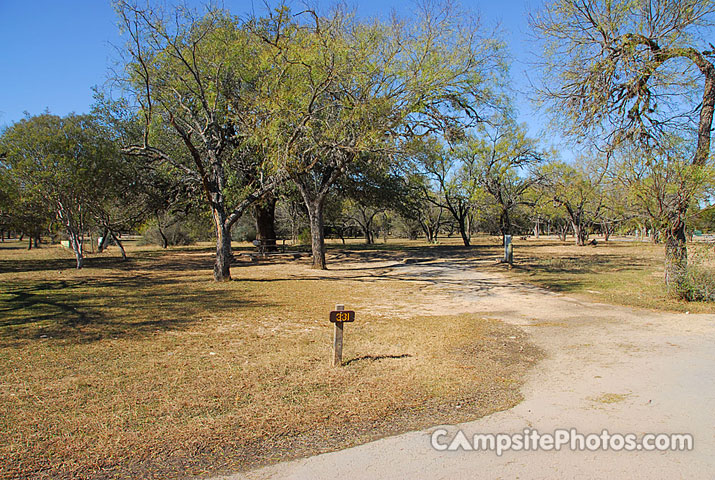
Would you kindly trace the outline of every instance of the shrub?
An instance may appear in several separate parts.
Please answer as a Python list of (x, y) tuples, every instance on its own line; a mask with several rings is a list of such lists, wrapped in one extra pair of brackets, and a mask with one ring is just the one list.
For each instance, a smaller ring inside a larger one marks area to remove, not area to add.
[(312, 242), (311, 238), (312, 240), (311, 232), (310, 228), (306, 228), (302, 229), (298, 236), (298, 244), (305, 245), (310, 245)]
[(243, 242), (250, 242), (256, 239), (257, 234), (253, 217), (249, 215), (244, 215), (232, 228), (232, 240)]
[(689, 248), (689, 259), (687, 268), (684, 274), (684, 279), (680, 292), (677, 292), (680, 297), (692, 301), (715, 301), (715, 245), (709, 244), (692, 244)]
[(715, 271), (709, 268), (698, 265), (690, 265), (687, 269), (685, 277), (684, 288), (684, 297), (691, 301), (715, 301)]
[[(183, 246), (195, 243), (195, 240), (186, 225), (182, 222), (173, 222), (166, 226), (162, 226), (161, 232), (155, 219), (147, 223), (142, 230), (142, 237), (141, 244), (153, 244), (163, 246), (165, 237), (167, 246)], [(163, 233), (164, 238), (161, 237)]]

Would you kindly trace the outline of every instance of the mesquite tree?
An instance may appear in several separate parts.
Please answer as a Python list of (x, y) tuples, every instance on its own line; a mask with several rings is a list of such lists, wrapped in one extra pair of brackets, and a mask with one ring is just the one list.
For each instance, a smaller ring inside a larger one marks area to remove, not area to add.
[(339, 178), (365, 157), (386, 161), (400, 150), (402, 141), (435, 130), (450, 132), (463, 123), (469, 124), (479, 120), (478, 110), (488, 102), (493, 79), (502, 73), (497, 41), (478, 38), (478, 25), (468, 23), (468, 17), (447, 7), (439, 9), (424, 9), (415, 21), (361, 22), (339, 8), (326, 17), (310, 11), (294, 17), (285, 7), (259, 26), (265, 42), (275, 53), (271, 58), (281, 73), (270, 87), (272, 104), (265, 127), (270, 153), (291, 176), (306, 203), (310, 220), (314, 268), (325, 269), (323, 226), (323, 210), (328, 193)]
[(75, 254), (77, 269), (82, 268), (84, 261), (84, 235), (93, 221), (99, 203), (111, 201), (113, 178), (121, 173), (122, 166), (117, 144), (111, 141), (111, 134), (90, 115), (69, 115), (63, 118), (48, 113), (20, 120), (5, 130), (0, 138), (0, 149), (9, 167), (9, 171), (17, 180), (24, 201), (39, 208), (51, 208), (68, 236), (71, 247)]
[(414, 144), (414, 152), (412, 156), (415, 168), (425, 176), (436, 191), (436, 195), (425, 196), (436, 206), (449, 212), (454, 220), (463, 242), (464, 246), (471, 246), (471, 227), (475, 212), (475, 198), (479, 193), (478, 177), (479, 173), (479, 167), (475, 159), (443, 144), (439, 139), (431, 138)]
[(126, 146), (125, 152), (164, 162), (185, 178), (200, 185), (206, 202), (210, 208), (216, 232), (216, 253), (213, 278), (217, 281), (230, 280), (231, 244), (231, 228), (247, 209), (267, 193), (271, 192), (282, 179), (266, 162), (260, 146), (252, 141), (252, 133), (262, 118), (260, 104), (262, 78), (272, 72), (267, 66), (261, 42), (249, 32), (249, 28), (222, 10), (209, 8), (202, 16), (186, 8), (177, 8), (171, 11), (146, 7), (140, 8), (129, 2), (121, 1), (116, 4), (123, 30), (128, 39), (124, 51), (124, 72), (120, 80), (146, 122), (141, 142)]
[(602, 185), (606, 170), (604, 165), (594, 161), (580, 159), (573, 164), (556, 161), (546, 165), (540, 170), (541, 186), (555, 204), (563, 209), (574, 233), (575, 241), (578, 246), (584, 246), (589, 236), (588, 228), (596, 221), (603, 206)]
[[(715, 2), (711, 0), (554, 0), (530, 20), (534, 28), (544, 41), (544, 85), (541, 92), (553, 108), (568, 132), (575, 135), (597, 135), (611, 148), (625, 141), (636, 141), (645, 150), (663, 148), (663, 139), (675, 132), (689, 136), (693, 145), (690, 164), (704, 167), (710, 160), (712, 123), (715, 106), (715, 48), (708, 37), (715, 21)], [(685, 232), (687, 211), (693, 199), (684, 192), (674, 204), (663, 229), (666, 241), (666, 284), (677, 293), (681, 292), (687, 265), (686, 237)]]
[(662, 148), (644, 149), (632, 144), (622, 145), (614, 153), (615, 178), (618, 183), (614, 188), (625, 187), (630, 205), (630, 215), (652, 226), (654, 230), (653, 241), (658, 240), (658, 232), (667, 231), (672, 221), (672, 215), (677, 214), (681, 216), (683, 221), (688, 220), (692, 212), (678, 213), (678, 207), (687, 199), (696, 206), (699, 201), (704, 201), (711, 194), (715, 179), (715, 168), (710, 164), (702, 165), (693, 165), (690, 161), (689, 143), (676, 136), (661, 141)]
[(538, 148), (535, 141), (527, 136), (525, 128), (506, 118), (480, 126), (475, 135), (470, 137), (457, 148), (465, 163), (475, 163), (478, 183), (491, 198), (499, 210), (499, 228), (503, 238), (512, 234), (513, 214), (518, 207), (529, 204), (526, 193), (540, 178), (534, 174), (534, 169), (543, 159), (544, 155)]

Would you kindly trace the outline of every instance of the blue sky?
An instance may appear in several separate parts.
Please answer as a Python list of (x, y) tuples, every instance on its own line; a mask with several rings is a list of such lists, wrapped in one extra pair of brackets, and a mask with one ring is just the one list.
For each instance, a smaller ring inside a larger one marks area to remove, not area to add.
[[(116, 24), (117, 20), (109, 0), (0, 0), (0, 108), (0, 129), (22, 118), (25, 111), (35, 115), (47, 109), (52, 113), (62, 115), (72, 112), (87, 112), (92, 102), (91, 86), (103, 84), (107, 80), (109, 66), (116, 55), (113, 45), (122, 44)], [(463, 0), (463, 6), (479, 12), (484, 25), (491, 28), (500, 23), (514, 58), (512, 69), (515, 87), (520, 90), (528, 88), (524, 78), (531, 46), (526, 38), (528, 29), (526, 14), (528, 5), (526, 0), (504, 0), (497, 2)], [(409, 12), (413, 5), (411, 1), (387, 0), (363, 0), (348, 2), (355, 6), (359, 15), (369, 16), (387, 14), (394, 8), (400, 13)], [(528, 124), (534, 136), (545, 123), (537, 118), (523, 95), (517, 95), (517, 106), (521, 114), (520, 120)], [(251, 10), (254, 4), (259, 11), (264, 1), (238, 1), (224, 0), (225, 7), (238, 15)]]

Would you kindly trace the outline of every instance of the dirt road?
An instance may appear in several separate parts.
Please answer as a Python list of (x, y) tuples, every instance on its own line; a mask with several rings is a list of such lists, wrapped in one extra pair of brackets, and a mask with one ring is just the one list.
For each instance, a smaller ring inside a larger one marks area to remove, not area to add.
[(548, 355), (531, 373), (524, 390), (525, 400), (514, 408), (465, 424), (445, 427), (451, 434), (461, 428), (469, 439), (476, 433), (516, 433), (528, 428), (544, 433), (563, 428), (575, 428), (582, 434), (599, 433), (605, 428), (612, 433), (691, 433), (694, 438), (694, 451), (681, 452), (555, 451), (505, 452), (501, 457), (490, 451), (437, 451), (431, 447), (430, 436), (437, 427), (387, 438), (350, 449), (272, 466), (223, 479), (388, 479), (559, 478), (715, 478), (715, 315), (667, 314), (581, 301), (525, 285), (515, 285), (497, 274), (480, 272), (472, 265), (440, 261), (394, 266), (386, 275), (415, 282), (416, 293), (422, 297), (424, 313), (483, 312), (485, 317), (496, 318), (523, 328)]

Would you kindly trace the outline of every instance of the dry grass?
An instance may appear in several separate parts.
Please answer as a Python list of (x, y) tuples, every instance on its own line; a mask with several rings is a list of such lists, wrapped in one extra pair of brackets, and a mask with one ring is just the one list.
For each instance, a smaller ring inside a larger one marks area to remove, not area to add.
[[(473, 261), (476, 267), (509, 275), (515, 279), (538, 285), (554, 291), (583, 297), (592, 301), (664, 311), (700, 313), (715, 313), (715, 302), (683, 301), (667, 296), (664, 285), (664, 246), (617, 237), (608, 243), (599, 237), (597, 246), (578, 247), (570, 236), (564, 243), (553, 237), (529, 238), (524, 240), (519, 237), (514, 238), (514, 268), (498, 263), (504, 255), (500, 237), (480, 235), (474, 237), (470, 248), (463, 247), (459, 238), (441, 238), (438, 246), (428, 246), (422, 241), (391, 240), (387, 245), (380, 243), (373, 247), (383, 251), (404, 252), (409, 255), (428, 257), (450, 257), (460, 262)], [(715, 277), (715, 244), (700, 242), (688, 243), (690, 263), (698, 267), (699, 273)], [(352, 248), (366, 248), (355, 244)], [(715, 285), (715, 278), (709, 282)]]
[(629, 396), (629, 394), (606, 393), (597, 397), (589, 398), (592, 402), (604, 404), (610, 404), (619, 403), (625, 401)]
[[(240, 263), (233, 268), (234, 282), (217, 284), (211, 281), (211, 248), (204, 246), (163, 251), (130, 246), (131, 261), (123, 264), (113, 252), (91, 256), (84, 271), (73, 270), (71, 253), (54, 246), (28, 252), (14, 242), (0, 245), (0, 478), (182, 478), (239, 470), (284, 459), (347, 447), (388, 434), (441, 423), (469, 420), (513, 405), (520, 400), (519, 388), (525, 371), (540, 355), (520, 330), (477, 316), (426, 317), (407, 313), (417, 300), (410, 285), (380, 277), (380, 262), (372, 269), (369, 253), (348, 259), (334, 251), (334, 269), (318, 275), (303, 261)], [(345, 326), (345, 367), (328, 367), (332, 331), (326, 313), (339, 301), (358, 312), (357, 322)], [(389, 314), (391, 304), (399, 314)]]
[[(715, 302), (687, 302), (667, 296), (664, 285), (664, 246), (642, 242), (622, 241), (600, 242), (595, 246), (577, 247), (570, 241), (565, 243), (548, 238), (523, 240), (516, 238), (514, 250), (515, 267), (509, 270), (505, 265), (494, 264), (502, 248), (492, 239), (481, 239), (480, 258), (492, 258), (490, 268), (513, 276), (517, 279), (542, 286), (554, 291), (582, 296), (593, 301), (658, 310), (697, 313), (715, 313)], [(689, 251), (692, 261), (705, 268), (710, 268), (711, 274), (715, 276), (713, 244), (689, 244)]]

